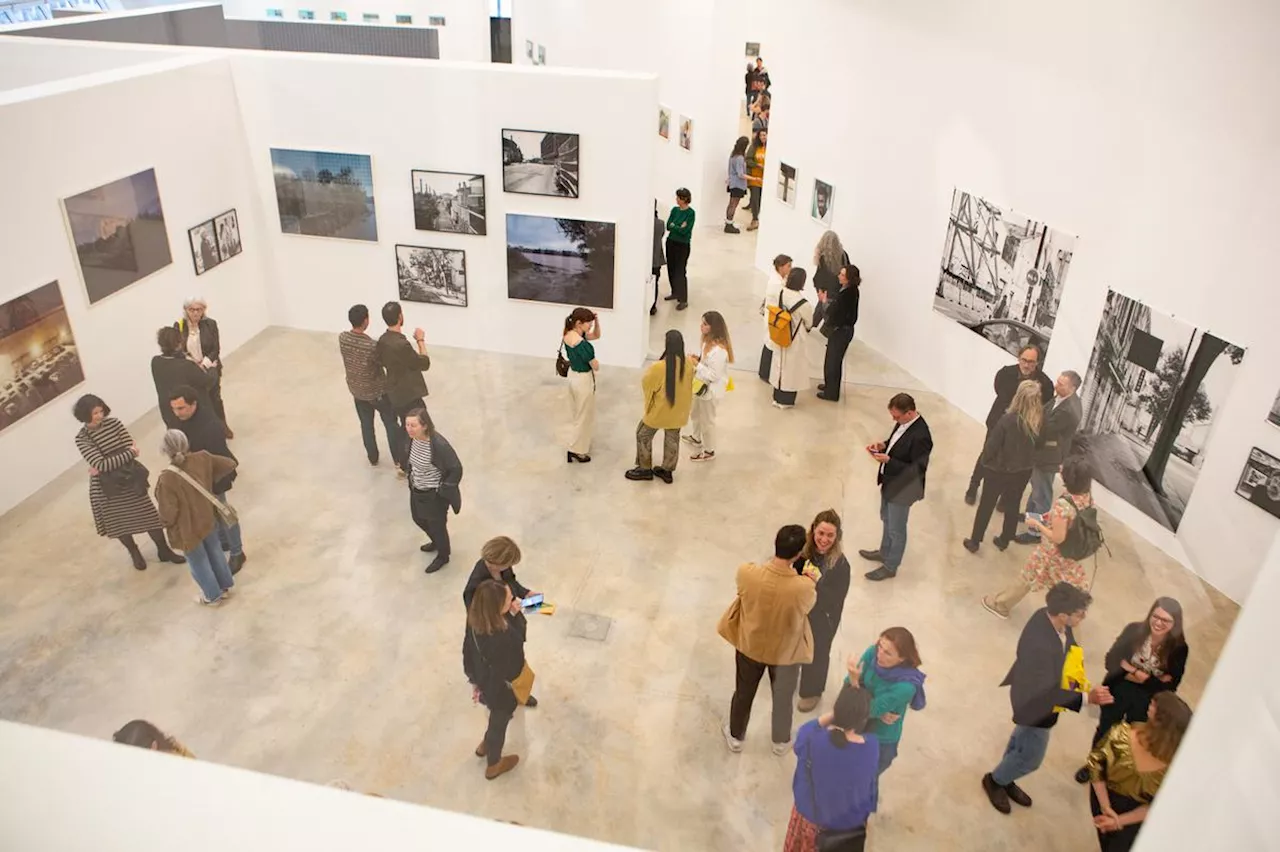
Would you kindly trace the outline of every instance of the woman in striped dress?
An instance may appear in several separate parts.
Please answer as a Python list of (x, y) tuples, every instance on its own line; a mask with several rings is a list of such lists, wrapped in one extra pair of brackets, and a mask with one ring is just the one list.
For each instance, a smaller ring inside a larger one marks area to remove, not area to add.
[(110, 407), (96, 395), (84, 395), (76, 402), (73, 411), (75, 418), (84, 424), (75, 439), (77, 448), (89, 466), (90, 477), (89, 496), (97, 533), (120, 541), (128, 551), (137, 570), (145, 570), (147, 564), (132, 536), (145, 531), (155, 543), (159, 560), (179, 564), (186, 560), (170, 548), (164, 536), (159, 516), (145, 486), (139, 492), (108, 497), (102, 485), (101, 474), (123, 468), (136, 459), (139, 449), (122, 423), (110, 416)]

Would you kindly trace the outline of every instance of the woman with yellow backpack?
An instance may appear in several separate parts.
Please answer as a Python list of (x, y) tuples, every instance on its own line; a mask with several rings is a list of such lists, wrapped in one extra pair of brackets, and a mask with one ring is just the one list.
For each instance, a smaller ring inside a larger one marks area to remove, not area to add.
[(802, 295), (807, 276), (803, 268), (794, 268), (789, 271), (784, 289), (769, 295), (766, 301), (766, 318), (767, 337), (775, 353), (771, 363), (770, 383), (773, 388), (773, 406), (782, 409), (794, 408), (798, 391), (809, 386), (810, 369), (805, 347), (808, 335), (813, 326), (814, 306)]

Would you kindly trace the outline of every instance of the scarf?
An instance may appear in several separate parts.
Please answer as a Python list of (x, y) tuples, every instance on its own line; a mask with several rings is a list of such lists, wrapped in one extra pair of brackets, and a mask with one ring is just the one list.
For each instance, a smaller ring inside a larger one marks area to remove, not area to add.
[(871, 661), (875, 672), (880, 678), (893, 683), (909, 682), (916, 686), (916, 691), (910, 703), (910, 708), (916, 711), (924, 710), (927, 702), (923, 686), (926, 676), (920, 669), (898, 666), (886, 668), (879, 665), (873, 654)]

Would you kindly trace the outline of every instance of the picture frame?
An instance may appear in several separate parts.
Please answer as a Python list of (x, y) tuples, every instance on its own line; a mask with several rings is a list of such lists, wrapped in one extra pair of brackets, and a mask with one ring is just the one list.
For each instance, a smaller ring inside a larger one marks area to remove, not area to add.
[(281, 233), (287, 234), (373, 242), (378, 242), (377, 215), (373, 184), (371, 155), (297, 149), (270, 148), (270, 152)]
[(426, 170), (411, 170), (411, 189), (414, 207), (414, 227), (418, 230), (483, 236), (487, 235), (486, 200), (486, 184), (484, 175), (470, 172), (453, 172)]
[(579, 198), (579, 159), (580, 141), (578, 133), (550, 132), (504, 128), (501, 132), (503, 163), (503, 190), (510, 193), (571, 198)]
[(215, 234), (217, 241), (219, 257), (223, 263), (243, 252), (242, 238), (236, 209), (233, 208), (213, 218)]
[(216, 233), (213, 218), (188, 229), (188, 242), (191, 253), (194, 271), (197, 276), (203, 275), (220, 265), (221, 261), (218, 251)]
[(508, 299), (612, 309), (615, 303), (616, 261), (616, 223), (516, 213), (506, 213), (506, 226)]
[(62, 204), (82, 280), (90, 305), (145, 279), (170, 265), (173, 261), (155, 168), (148, 168), (131, 175), (113, 180), (63, 199)]
[(468, 304), (467, 273), (465, 251), (458, 249), (397, 244), (395, 249), (399, 298), (405, 301), (466, 308)]

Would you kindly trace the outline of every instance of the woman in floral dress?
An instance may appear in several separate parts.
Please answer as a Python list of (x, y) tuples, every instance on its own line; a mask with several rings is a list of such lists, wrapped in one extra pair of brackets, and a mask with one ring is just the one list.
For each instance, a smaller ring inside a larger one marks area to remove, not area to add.
[(1086, 571), (1078, 561), (1063, 556), (1058, 549), (1079, 511), (1092, 504), (1091, 490), (1092, 474), (1089, 462), (1082, 456), (1071, 456), (1062, 464), (1062, 475), (1065, 491), (1054, 503), (1052, 509), (1039, 519), (1032, 517), (1027, 518), (1027, 526), (1041, 532), (1040, 541), (1013, 583), (993, 597), (988, 595), (981, 600), (984, 609), (1001, 618), (1007, 619), (1011, 611), (1028, 593), (1047, 589), (1059, 582), (1066, 582), (1083, 589), (1088, 587)]

